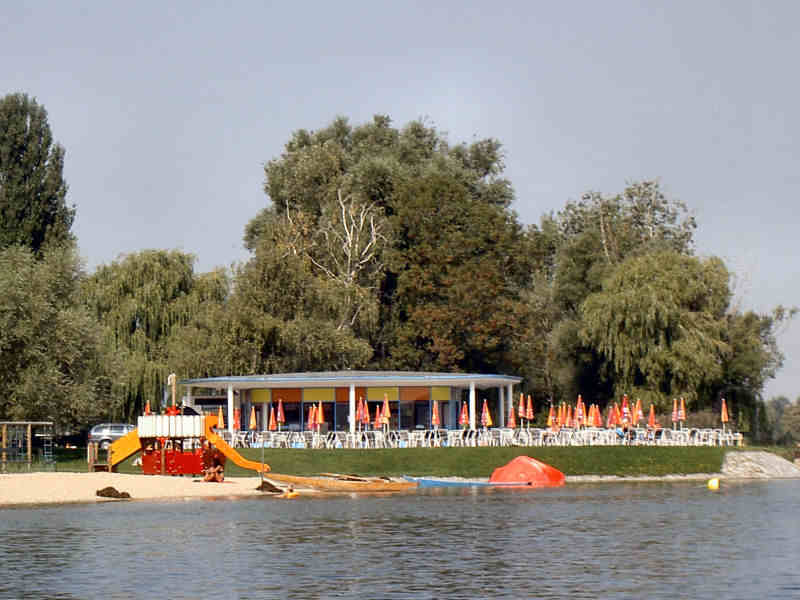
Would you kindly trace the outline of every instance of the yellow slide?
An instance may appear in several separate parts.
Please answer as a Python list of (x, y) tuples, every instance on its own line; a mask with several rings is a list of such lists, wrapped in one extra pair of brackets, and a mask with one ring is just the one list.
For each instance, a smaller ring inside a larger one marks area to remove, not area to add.
[(133, 430), (110, 445), (108, 449), (108, 465), (109, 471), (114, 471), (117, 465), (135, 453), (141, 450), (141, 444), (137, 428)]
[(217, 425), (218, 420), (216, 416), (206, 416), (204, 420), (204, 431), (206, 439), (215, 447), (221, 451), (227, 458), (231, 460), (240, 467), (258, 472), (262, 472), (262, 466), (264, 474), (270, 470), (269, 465), (245, 459), (212, 429)]

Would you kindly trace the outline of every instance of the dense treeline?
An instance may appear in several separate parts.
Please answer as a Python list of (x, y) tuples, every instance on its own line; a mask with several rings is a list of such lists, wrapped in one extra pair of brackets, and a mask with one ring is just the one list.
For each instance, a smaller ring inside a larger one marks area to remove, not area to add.
[[(13, 186), (42, 165), (25, 166), (26, 144), (52, 143), (44, 109), (19, 93), (0, 103), (0, 195), (3, 223), (0, 241), (0, 418), (55, 418), (67, 426), (97, 417), (131, 419), (148, 400), (157, 402), (169, 371), (185, 377), (332, 369), (446, 370), (522, 374), (525, 390), (539, 400), (573, 399), (578, 393), (602, 405), (625, 392), (668, 409), (674, 396), (684, 396), (694, 410), (715, 408), (724, 394), (741, 428), (766, 431), (768, 416), (760, 396), (765, 382), (782, 366), (774, 332), (793, 313), (780, 307), (764, 316), (731, 305), (730, 275), (722, 260), (693, 255), (694, 221), (685, 205), (664, 195), (657, 181), (634, 182), (614, 196), (593, 192), (525, 228), (511, 208), (515, 194), (504, 172), (502, 146), (494, 138), (456, 145), (427, 123), (416, 121), (397, 129), (385, 115), (356, 127), (341, 117), (319, 131), (298, 130), (265, 168), (266, 207), (247, 224), (243, 238), (251, 258), (228, 272), (195, 273), (193, 256), (177, 251), (149, 250), (125, 256), (90, 275), (83, 272), (70, 231), (74, 212), (65, 203), (66, 186), (60, 176), (64, 152), (57, 145), (46, 165), (51, 171), (31, 195)], [(29, 136), (16, 116), (28, 109)], [(28, 210), (38, 203), (47, 209)]]

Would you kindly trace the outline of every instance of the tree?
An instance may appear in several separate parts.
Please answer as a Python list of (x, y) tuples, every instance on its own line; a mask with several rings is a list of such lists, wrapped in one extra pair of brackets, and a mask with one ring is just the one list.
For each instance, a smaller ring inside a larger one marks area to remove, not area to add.
[(546, 354), (537, 357), (538, 364), (547, 366), (548, 371), (539, 374), (538, 379), (548, 383), (546, 392), (573, 398), (579, 393), (591, 393), (594, 398), (605, 399), (613, 395), (614, 375), (608, 369), (608, 363), (579, 334), (583, 327), (583, 317), (579, 309), (588, 296), (601, 291), (604, 280), (622, 263), (629, 258), (659, 251), (671, 251), (691, 256), (693, 242), (691, 238), (696, 225), (683, 202), (665, 197), (657, 180), (630, 183), (620, 194), (609, 196), (594, 191), (588, 192), (578, 201), (569, 201), (557, 215), (544, 215), (538, 228), (532, 228), (530, 233), (536, 256), (535, 286), (532, 298), (538, 314), (546, 318), (537, 318), (537, 329), (528, 334), (541, 339)]
[(527, 242), (514, 215), (495, 203), (489, 203), (472, 195), (468, 181), (457, 172), (446, 170), (427, 173), (399, 187), (393, 199), (393, 235), (397, 242), (390, 252), (389, 266), (397, 281), (391, 304), (399, 324), (396, 340), (389, 349), (395, 368), (430, 370), (460, 370), (480, 372), (503, 370), (514, 366), (512, 348), (523, 309), (520, 294), (529, 277)]
[(718, 258), (701, 260), (673, 252), (661, 251), (631, 258), (621, 264), (603, 283), (602, 291), (590, 295), (581, 306), (583, 325), (581, 332), (582, 340), (597, 350), (608, 362), (614, 376), (616, 394), (634, 393), (649, 401), (659, 400), (665, 409), (665, 400), (677, 395), (696, 400), (698, 389), (719, 379), (722, 374), (721, 362), (731, 354), (725, 335), (726, 325), (725, 313), (729, 303), (728, 271)]
[(54, 246), (42, 251), (38, 259), (31, 249), (15, 246), (0, 250), (0, 419), (21, 420), (53, 420), (63, 429), (115, 412), (102, 343), (101, 327), (80, 302), (80, 285), (84, 276), (76, 249), (68, 244), (63, 246)]
[(25, 94), (10, 94), (0, 100), (0, 248), (16, 245), (28, 247), (38, 255), (47, 243), (58, 243), (74, 239), (70, 232), (75, 214), (75, 208), (66, 205), (67, 186), (63, 178), (64, 150), (60, 145), (54, 144), (45, 109)]
[(123, 364), (119, 374), (120, 383), (125, 387), (124, 414), (127, 419), (140, 413), (147, 401), (154, 403), (160, 399), (167, 375), (175, 369), (169, 363), (167, 344), (171, 335), (179, 328), (187, 324), (210, 303), (223, 303), (230, 287), (227, 276), (222, 270), (202, 277), (196, 277), (193, 270), (194, 256), (177, 251), (147, 250), (124, 257), (108, 265), (103, 265), (87, 280), (84, 291), (86, 304), (105, 328), (106, 342)]
[(339, 327), (341, 316), (340, 295), (332, 289), (327, 280), (315, 274), (313, 265), (305, 252), (299, 252), (294, 230), (280, 219), (267, 228), (255, 249), (255, 256), (236, 270), (234, 291), (227, 305), (222, 327), (226, 350), (227, 372), (268, 373), (292, 371), (349, 369), (364, 367), (372, 354), (369, 344), (355, 336), (349, 327)]

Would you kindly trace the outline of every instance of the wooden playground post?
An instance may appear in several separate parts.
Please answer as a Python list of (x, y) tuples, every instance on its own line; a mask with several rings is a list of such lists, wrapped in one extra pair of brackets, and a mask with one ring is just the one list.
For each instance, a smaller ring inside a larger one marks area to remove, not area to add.
[(29, 422), (27, 425), (27, 457), (28, 471), (32, 470), (31, 469), (32, 463), (32, 426)]

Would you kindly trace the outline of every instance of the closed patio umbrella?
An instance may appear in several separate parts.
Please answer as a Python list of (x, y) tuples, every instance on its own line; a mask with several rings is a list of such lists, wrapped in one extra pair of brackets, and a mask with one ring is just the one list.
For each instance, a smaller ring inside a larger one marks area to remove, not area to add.
[(146, 403), (144, 411), (144, 415), (150, 415), (151, 413), (150, 404), (149, 399)]
[(729, 423), (729, 416), (725, 398), (722, 398), (721, 416), (721, 420), (723, 427), (723, 433), (725, 430), (725, 426), (728, 421)]
[(249, 429), (252, 430), (256, 430), (257, 428), (257, 422), (255, 408), (254, 404), (251, 408), (249, 423)]
[(686, 416), (685, 401), (683, 397), (681, 397), (680, 400), (680, 405), (678, 413), (678, 418), (679, 422), (682, 422), (686, 420)]
[(438, 402), (437, 400), (433, 400), (431, 419), (431, 428), (436, 429), (441, 425), (440, 420)]
[(270, 407), (270, 414), (268, 427), (269, 431), (274, 431), (277, 429), (276, 416), (274, 407)]
[(469, 415), (466, 402), (463, 402), (462, 405), (459, 418), (459, 425), (463, 426), (465, 427), (469, 425)]
[(241, 416), (241, 409), (239, 408), (234, 409), (233, 429), (237, 432), (240, 428)]
[(278, 426), (278, 432), (282, 424), (284, 424), (286, 420), (285, 417), (282, 399), (280, 397), (278, 400), (278, 407), (277, 412), (276, 419)]
[(381, 413), (381, 423), (388, 427), (391, 418), (391, 414), (389, 404), (388, 395), (384, 393), (384, 398), (383, 405)]
[(369, 412), (368, 402), (365, 398), (363, 401), (362, 420), (362, 424), (365, 428), (370, 426), (371, 422), (371, 416)]
[(381, 409), (380, 405), (377, 405), (376, 408), (374, 424), (373, 425), (374, 429), (379, 429), (381, 428), (382, 420), (382, 416)]
[(530, 393), (527, 398), (526, 414), (525, 417), (529, 421), (528, 425), (534, 419), (534, 415), (533, 402)]
[(549, 428), (553, 428), (555, 418), (554, 413), (554, 409), (552, 404), (551, 402), (549, 409), (549, 411), (547, 421), (547, 427)]
[(309, 408), (307, 422), (307, 429), (312, 430), (316, 427), (316, 406), (312, 403)]
[(223, 411), (222, 406), (218, 407), (218, 421), (217, 428), (221, 430), (225, 429), (225, 425)]
[(321, 430), (321, 426), (326, 422), (324, 414), (323, 405), (321, 401), (320, 401), (318, 406), (316, 415), (317, 421), (318, 430)]
[(515, 408), (513, 404), (513, 398), (510, 403), (507, 427), (512, 429), (516, 428), (516, 415)]
[(631, 417), (629, 404), (627, 395), (623, 395), (622, 404), (622, 411), (621, 415), (622, 419), (622, 425), (627, 425), (631, 423)]
[(651, 429), (655, 429), (655, 411), (654, 406), (651, 402), (650, 409), (648, 420), (648, 427)]
[(518, 412), (518, 416), (520, 419), (520, 427), (524, 426), (524, 420), (526, 416), (525, 403), (524, 395), (520, 392), (520, 396)]
[(485, 428), (492, 427), (493, 423), (488, 407), (487, 401), (488, 400), (484, 399), (482, 408), (481, 417), (481, 425)]

